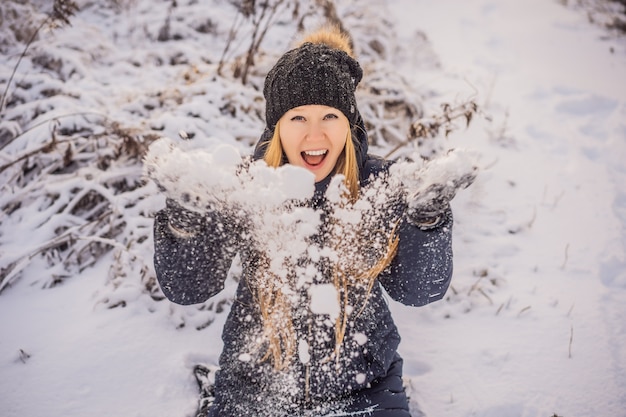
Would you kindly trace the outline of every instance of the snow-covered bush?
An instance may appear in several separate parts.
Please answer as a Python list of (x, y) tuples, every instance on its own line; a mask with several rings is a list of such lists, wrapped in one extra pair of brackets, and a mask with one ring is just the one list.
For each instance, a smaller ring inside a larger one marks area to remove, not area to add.
[(560, 0), (566, 5), (585, 12), (590, 22), (600, 25), (622, 36), (626, 33), (626, 0)]

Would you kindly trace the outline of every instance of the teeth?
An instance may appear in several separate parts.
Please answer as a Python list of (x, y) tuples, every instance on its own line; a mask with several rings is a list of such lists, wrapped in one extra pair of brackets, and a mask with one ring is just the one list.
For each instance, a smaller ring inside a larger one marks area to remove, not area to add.
[(328, 150), (312, 150), (310, 151), (304, 151), (304, 153), (308, 155), (315, 156), (323, 155), (328, 152), (326, 151)]

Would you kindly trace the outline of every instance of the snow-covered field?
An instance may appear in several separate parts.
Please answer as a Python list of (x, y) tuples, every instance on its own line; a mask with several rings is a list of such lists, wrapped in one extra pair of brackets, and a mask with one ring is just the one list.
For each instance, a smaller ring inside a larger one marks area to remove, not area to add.
[[(438, 113), (441, 105), (475, 101), (480, 109), (468, 129), (460, 128), (440, 140), (448, 147), (461, 147), (480, 152), (482, 169), (475, 183), (455, 198), (455, 274), (447, 300), (417, 309), (391, 305), (403, 338), (400, 348), (415, 399), (426, 416), (493, 417), (626, 417), (626, 164), (626, 40), (588, 22), (586, 12), (551, 0), (401, 0), (355, 2), (337, 1), (340, 14), (353, 13), (346, 24), (360, 22), (354, 33), (357, 40), (368, 37), (367, 27), (385, 31), (378, 38), (388, 41), (386, 64), (406, 79), (426, 115)], [(220, 332), (226, 314), (156, 302), (129, 283), (141, 268), (127, 266), (134, 256), (150, 264), (149, 240), (122, 253), (111, 251), (93, 265), (44, 290), (60, 270), (35, 257), (0, 295), (0, 417), (189, 416), (196, 410), (197, 389), (190, 369), (196, 362), (214, 362), (221, 349)], [(180, 1), (170, 10), (170, 2), (139, 0), (113, 3), (123, 5), (119, 11), (83, 0), (71, 26), (43, 33), (18, 68), (16, 79), (24, 99), (1, 113), (3, 125), (26, 133), (0, 152), (0, 166), (50, 135), (49, 127), (28, 129), (52, 116), (93, 111), (92, 118), (63, 118), (60, 124), (93, 124), (98, 114), (175, 137), (179, 130), (215, 137), (247, 152), (264, 125), (260, 119), (241, 110), (260, 106), (250, 89), (213, 75), (236, 11), (228, 1)], [(47, 233), (54, 235), (53, 227), (38, 229), (40, 210), (22, 208), (0, 218), (0, 261), (16, 259)], [(275, 24), (266, 35), (254, 85), (293, 36), (293, 25)], [(139, 230), (151, 224), (139, 215), (160, 209), (164, 200), (148, 185), (141, 204), (129, 209), (126, 220)], [(18, 43), (0, 58), (2, 91), (24, 46)], [(182, 34), (184, 40), (155, 41), (170, 13), (169, 31)], [(2, 208), (14, 190), (6, 175), (0, 178)], [(111, 308), (116, 300), (125, 302), (125, 308)], [(74, 184), (68, 181), (51, 184), (57, 188)], [(383, 155), (388, 149), (383, 145), (373, 148)], [(361, 21), (354, 18), (354, 11), (362, 9)], [(27, 120), (26, 125), (9, 124), (13, 120)], [(139, 168), (118, 175), (137, 175)], [(63, 94), (41, 93), (55, 88)]]

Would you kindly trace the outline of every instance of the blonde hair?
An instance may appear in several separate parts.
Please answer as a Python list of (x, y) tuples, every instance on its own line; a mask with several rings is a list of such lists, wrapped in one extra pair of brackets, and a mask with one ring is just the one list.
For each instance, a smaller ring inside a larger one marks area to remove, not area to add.
[[(344, 263), (340, 263), (333, 268), (333, 283), (338, 293), (342, 295), (340, 302), (341, 309), (335, 323), (335, 346), (334, 355), (336, 360), (339, 360), (340, 350), (344, 339), (348, 321), (348, 315), (349, 295), (351, 287), (362, 288), (366, 288), (365, 296), (361, 307), (356, 316), (360, 315), (366, 307), (369, 297), (378, 277), (391, 263), (396, 254), (399, 243), (399, 237), (397, 233), (398, 221), (389, 235), (386, 246), (386, 250), (382, 257), (375, 262), (375, 264), (363, 271), (359, 271), (359, 265), (355, 265), (352, 259)], [(337, 243), (340, 247), (353, 242), (342, 243), (342, 236), (335, 236)], [(367, 239), (367, 236), (358, 236), (362, 239)], [(339, 228), (340, 233), (343, 229)]]
[[(261, 272), (266, 280), (256, 291), (264, 327), (264, 333), (268, 339), (268, 349), (262, 360), (266, 360), (271, 357), (276, 369), (283, 369), (288, 366), (295, 352), (296, 344), (290, 302), (277, 285), (279, 281), (265, 266)], [(340, 297), (339, 302), (342, 307), (335, 323), (335, 346), (334, 357), (338, 360), (348, 321), (348, 297), (352, 287), (366, 287), (366, 295), (363, 306), (357, 315), (362, 312), (378, 275), (389, 266), (396, 253), (399, 241), (395, 226), (388, 238), (385, 254), (373, 265), (362, 271), (350, 261), (345, 264), (336, 263), (333, 267), (333, 283)], [(351, 130), (349, 130), (345, 146), (335, 166), (333, 173), (343, 175), (348, 194), (347, 198), (350, 204), (356, 202), (359, 197), (360, 188), (358, 160)], [(280, 138), (279, 121), (272, 137), (267, 143), (267, 147), (263, 158), (270, 167), (278, 167), (286, 163)], [(343, 242), (343, 233), (336, 233), (333, 237), (336, 248), (349, 247), (350, 243)], [(266, 259), (262, 264), (270, 265)], [(367, 235), (359, 237), (367, 240)]]

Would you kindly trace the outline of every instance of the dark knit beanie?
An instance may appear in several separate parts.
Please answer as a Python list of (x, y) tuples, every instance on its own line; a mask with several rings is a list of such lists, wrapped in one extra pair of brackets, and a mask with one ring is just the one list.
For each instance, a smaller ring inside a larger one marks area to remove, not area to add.
[(362, 70), (358, 62), (342, 50), (332, 48), (324, 44), (315, 44), (307, 42), (296, 48), (285, 53), (270, 71), (265, 79), (264, 94), (266, 101), (266, 124), (269, 129), (273, 130), (277, 122), (288, 110), (302, 105), (317, 104), (333, 107), (341, 111), (352, 124), (356, 123), (358, 115), (355, 93), (355, 89), (362, 77)]

